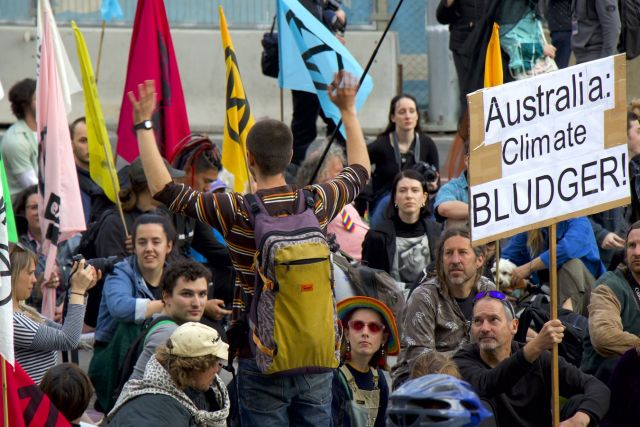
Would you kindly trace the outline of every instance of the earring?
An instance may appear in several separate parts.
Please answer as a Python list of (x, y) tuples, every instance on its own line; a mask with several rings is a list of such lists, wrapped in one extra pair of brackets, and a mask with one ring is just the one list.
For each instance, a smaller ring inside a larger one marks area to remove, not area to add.
[(380, 356), (378, 360), (378, 365), (381, 369), (382, 368), (384, 367), (386, 363), (385, 358), (385, 352), (383, 347), (381, 347), (380, 350)]
[(397, 208), (398, 208), (398, 207), (397, 203), (394, 203), (394, 207)]
[(421, 207), (425, 207), (425, 203), (423, 202), (421, 205)]
[(345, 357), (345, 360), (350, 360), (351, 358), (351, 353), (350, 355), (351, 348), (350, 344), (347, 340), (346, 347), (346, 349), (344, 357)]

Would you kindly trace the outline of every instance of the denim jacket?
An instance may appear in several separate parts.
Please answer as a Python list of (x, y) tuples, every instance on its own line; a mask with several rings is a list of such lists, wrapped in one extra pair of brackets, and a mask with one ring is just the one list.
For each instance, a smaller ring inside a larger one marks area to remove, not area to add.
[(101, 299), (95, 335), (96, 341), (109, 343), (117, 327), (117, 322), (140, 323), (144, 321), (148, 303), (155, 299), (145, 282), (138, 267), (136, 255), (131, 255), (115, 265), (113, 273), (109, 275), (105, 281)]

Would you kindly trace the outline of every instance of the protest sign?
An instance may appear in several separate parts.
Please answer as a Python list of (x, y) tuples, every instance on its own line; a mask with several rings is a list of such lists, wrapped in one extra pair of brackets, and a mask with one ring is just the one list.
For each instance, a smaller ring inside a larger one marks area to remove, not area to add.
[(569, 218), (591, 214), (627, 204), (630, 200), (626, 138), (626, 73), (624, 55), (617, 55), (536, 77), (478, 91), (468, 96), (470, 117), (470, 156), (469, 160), (470, 224), (474, 244), (481, 244), (521, 232), (549, 225)]

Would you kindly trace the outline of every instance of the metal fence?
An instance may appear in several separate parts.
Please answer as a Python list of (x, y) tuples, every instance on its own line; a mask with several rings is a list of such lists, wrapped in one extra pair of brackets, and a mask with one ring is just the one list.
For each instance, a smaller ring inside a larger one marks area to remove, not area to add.
[[(263, 28), (269, 26), (276, 11), (276, 0), (164, 0), (167, 16), (172, 27), (215, 27), (219, 26), (218, 5), (222, 5), (229, 25), (238, 28)], [(53, 9), (58, 22), (63, 24), (73, 20), (84, 26), (101, 24), (100, 8), (102, 0), (50, 0)], [(7, 24), (22, 24), (35, 22), (35, 13), (37, 0), (0, 0), (0, 23)], [(358, 29), (373, 28), (371, 17), (375, 8), (375, 0), (344, 0), (343, 6), (349, 18), (350, 27)], [(123, 18), (110, 24), (118, 26), (130, 26), (134, 19), (137, 0), (119, 0), (123, 13)]]
[[(164, 0), (167, 16), (172, 28), (215, 28), (219, 27), (218, 4), (222, 5), (230, 27), (240, 29), (269, 28), (276, 10), (276, 0)], [(400, 61), (402, 65), (403, 90), (414, 95), (418, 99), (420, 108), (425, 108), (428, 102), (427, 47), (425, 25), (426, 1), (404, 1), (397, 17), (391, 29), (399, 34)], [(343, 0), (342, 4), (347, 14), (349, 31), (368, 30), (376, 29), (374, 18), (385, 14), (389, 17), (400, 0)], [(102, 0), (50, 0), (57, 22), (64, 27), (73, 19), (81, 26), (99, 26), (101, 22), (100, 8)], [(0, 0), (0, 25), (34, 25), (37, 0)], [(137, 0), (119, 0), (124, 15), (122, 19), (111, 22), (110, 26), (130, 27), (134, 21)]]

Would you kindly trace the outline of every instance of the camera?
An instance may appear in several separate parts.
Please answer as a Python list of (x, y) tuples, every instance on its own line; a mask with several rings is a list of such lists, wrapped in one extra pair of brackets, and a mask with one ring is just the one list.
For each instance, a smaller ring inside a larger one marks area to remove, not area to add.
[(432, 182), (437, 180), (438, 176), (438, 172), (435, 166), (429, 163), (420, 161), (413, 165), (412, 169), (420, 173), (424, 178), (426, 182)]
[[(110, 257), (97, 258), (86, 260), (86, 264), (93, 266), (96, 270), (100, 270), (102, 272), (102, 276), (105, 277), (112, 272), (115, 265), (121, 259), (117, 256), (108, 256)], [(70, 265), (72, 266), (74, 262), (81, 262), (84, 258), (82, 254), (76, 254), (71, 258)]]

